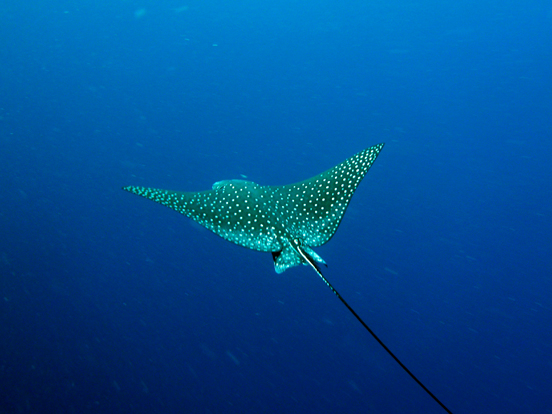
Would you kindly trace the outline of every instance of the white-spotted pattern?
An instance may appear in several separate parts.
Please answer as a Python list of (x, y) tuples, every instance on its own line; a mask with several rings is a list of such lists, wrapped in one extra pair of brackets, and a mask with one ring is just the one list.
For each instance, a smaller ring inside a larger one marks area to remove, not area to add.
[(302, 182), (281, 186), (261, 186), (252, 182), (241, 180), (226, 180), (215, 183), (212, 190), (200, 192), (180, 192), (140, 187), (129, 186), (124, 189), (162, 204), (184, 214), (218, 235), (227, 240), (250, 249), (266, 252), (273, 252), (276, 270), (279, 274), (288, 268), (304, 262), (300, 254), (291, 247), (290, 240), (300, 240), (302, 250), (319, 262), (325, 263), (310, 247), (321, 246), (331, 239), (340, 224), (346, 209), (357, 187), (377, 157), (384, 145), (383, 143), (364, 150), (331, 169)]

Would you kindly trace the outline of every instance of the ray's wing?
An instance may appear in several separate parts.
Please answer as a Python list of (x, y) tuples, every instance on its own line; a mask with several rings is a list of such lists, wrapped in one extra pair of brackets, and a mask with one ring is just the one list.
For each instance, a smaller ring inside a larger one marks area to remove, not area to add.
[(379, 154), (385, 144), (381, 143), (366, 149), (349, 158), (338, 165), (312, 178), (293, 184), (275, 187), (270, 187), (272, 191), (273, 204), (277, 210), (277, 214), (281, 217), (283, 226), (294, 237), (300, 237), (308, 245), (314, 247), (323, 245), (333, 237), (340, 223), (352, 197), (359, 184), (366, 174)]
[[(307, 180), (295, 184), (280, 186), (261, 186), (252, 182), (241, 180), (226, 180), (215, 183), (212, 190), (197, 192), (182, 192), (140, 187), (129, 186), (122, 189), (162, 204), (187, 216), (226, 240), (251, 249), (266, 252), (276, 252), (286, 248), (290, 238), (301, 238), (305, 246), (315, 247), (324, 244), (333, 236), (358, 185), (376, 159), (384, 144), (380, 144), (362, 151), (333, 168)], [(281, 256), (277, 261), (277, 270), (282, 271), (301, 262), (300, 256), (291, 252)]]
[(266, 252), (276, 251), (282, 248), (280, 243), (282, 232), (281, 226), (277, 225), (278, 219), (272, 215), (266, 207), (266, 188), (252, 182), (240, 180), (227, 180), (227, 181), (215, 183), (212, 190), (197, 192), (181, 192), (142, 187), (128, 186), (123, 189), (162, 204), (187, 216), (226, 240), (250, 249)]

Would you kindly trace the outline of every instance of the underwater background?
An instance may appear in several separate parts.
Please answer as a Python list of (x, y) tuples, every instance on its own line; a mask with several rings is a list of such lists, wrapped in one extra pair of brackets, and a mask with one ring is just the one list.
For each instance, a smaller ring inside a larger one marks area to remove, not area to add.
[(357, 191), (334, 239), (316, 251), (329, 263), (325, 275), (363, 319), (420, 380), (454, 413), (552, 413), (552, 3), (548, 1), (335, 1), (105, 0), (57, 1), (6, 1), (0, 12), (0, 413), (335, 413), (440, 413), (444, 412), (375, 342), (311, 269), (301, 266), (276, 275), (271, 256), (228, 243), (173, 211), (120, 190), (123, 185), (136, 185), (187, 191), (205, 190), (221, 179), (244, 178), (263, 185), (287, 184), (314, 176), (367, 147), (382, 142), (387, 144)]

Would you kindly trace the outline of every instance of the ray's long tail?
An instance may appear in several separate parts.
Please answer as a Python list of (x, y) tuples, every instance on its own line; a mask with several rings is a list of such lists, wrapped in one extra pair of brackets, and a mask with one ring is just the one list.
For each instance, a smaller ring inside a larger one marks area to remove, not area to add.
[(310, 264), (319, 276), (324, 282), (339, 299), (355, 317), (372, 336), (384, 349), (400, 366), (412, 379), (448, 413), (453, 414), (448, 407), (437, 398), (403, 363), (384, 343), (362, 319), (338, 292), (321, 272), (319, 268), (309, 256), (300, 248), (296, 249), (306, 262)]

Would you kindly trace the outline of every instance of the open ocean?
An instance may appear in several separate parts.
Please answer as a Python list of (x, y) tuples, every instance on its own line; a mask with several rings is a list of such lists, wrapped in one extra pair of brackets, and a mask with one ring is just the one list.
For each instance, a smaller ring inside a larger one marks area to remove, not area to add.
[(0, 413), (112, 414), (201, 413), (444, 413), (363, 328), (309, 267), (300, 266), (276, 275), (271, 256), (233, 245), (175, 212), (120, 190), (129, 185), (188, 191), (208, 190), (215, 181), (238, 178), (266, 185), (288, 184), (309, 178), (382, 141), (387, 144), (358, 189), (333, 240), (316, 250), (329, 265), (324, 274), (355, 310), (403, 362), (453, 413), (552, 413), (552, 1), (483, 0), (265, 1), (177, 0), (4, 1), (0, 15)]

